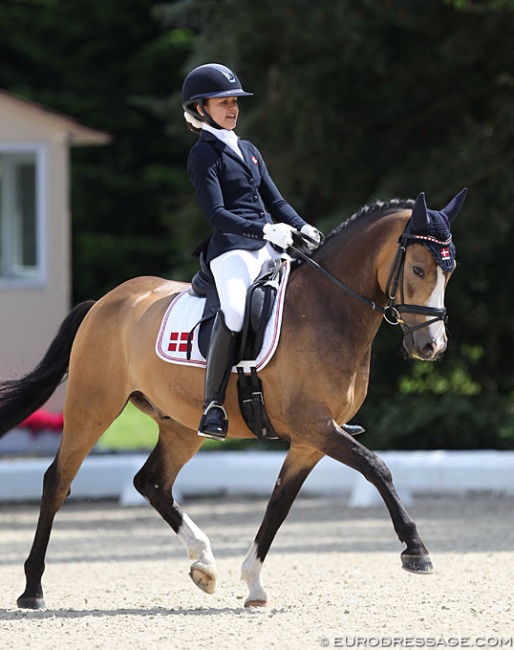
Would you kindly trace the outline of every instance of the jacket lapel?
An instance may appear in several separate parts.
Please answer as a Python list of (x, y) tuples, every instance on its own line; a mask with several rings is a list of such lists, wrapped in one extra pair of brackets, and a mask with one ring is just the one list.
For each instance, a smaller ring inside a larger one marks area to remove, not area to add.
[(250, 159), (250, 155), (247, 149), (244, 145), (243, 141), (239, 140), (239, 146), (243, 155), (244, 161), (239, 155), (223, 142), (207, 131), (202, 130), (200, 137), (209, 142), (214, 146), (214, 148), (224, 153), (247, 168), (247, 170), (251, 170)]

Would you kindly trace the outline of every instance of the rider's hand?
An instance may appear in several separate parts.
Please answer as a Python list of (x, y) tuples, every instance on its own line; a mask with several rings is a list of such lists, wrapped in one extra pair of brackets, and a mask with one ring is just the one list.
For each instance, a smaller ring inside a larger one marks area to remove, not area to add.
[(270, 224), (266, 223), (263, 228), (263, 238), (273, 244), (281, 248), (286, 249), (293, 244), (293, 239), (292, 234), (295, 229), (290, 225), (283, 223)]
[(301, 229), (300, 232), (306, 235), (311, 238), (314, 242), (308, 241), (305, 242), (308, 248), (312, 251), (316, 249), (320, 245), (321, 239), (321, 232), (317, 229), (309, 224), (305, 224)]

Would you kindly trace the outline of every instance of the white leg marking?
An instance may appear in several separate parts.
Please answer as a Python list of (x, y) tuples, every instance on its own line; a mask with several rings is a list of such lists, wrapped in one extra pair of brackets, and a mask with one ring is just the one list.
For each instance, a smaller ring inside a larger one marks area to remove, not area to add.
[(263, 606), (267, 604), (267, 595), (261, 581), (262, 561), (257, 558), (257, 544), (253, 542), (242, 565), (241, 574), (241, 578), (247, 585), (249, 592), (245, 602), (245, 607), (259, 606)]
[(192, 579), (199, 588), (208, 593), (213, 593), (215, 589), (217, 573), (216, 565), (208, 537), (201, 530), (186, 514), (183, 514), (183, 519), (178, 532), (178, 537), (184, 545), (187, 551), (189, 559), (194, 560), (191, 566), (190, 573)]

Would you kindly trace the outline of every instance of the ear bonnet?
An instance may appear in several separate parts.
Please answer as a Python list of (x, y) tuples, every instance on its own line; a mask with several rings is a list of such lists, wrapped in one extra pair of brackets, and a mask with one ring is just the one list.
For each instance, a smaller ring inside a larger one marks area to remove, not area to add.
[(410, 220), (406, 229), (400, 241), (406, 246), (413, 243), (422, 244), (432, 255), (438, 264), (444, 271), (449, 272), (453, 270), (455, 263), (456, 250), (452, 240), (450, 225), (460, 210), (467, 194), (467, 188), (464, 188), (450, 201), (446, 207), (439, 211), (427, 209), (424, 192), (420, 193), (414, 203)]

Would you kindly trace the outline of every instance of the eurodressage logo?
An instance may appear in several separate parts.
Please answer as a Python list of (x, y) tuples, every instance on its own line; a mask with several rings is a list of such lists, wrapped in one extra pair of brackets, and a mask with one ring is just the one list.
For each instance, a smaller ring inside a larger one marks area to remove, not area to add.
[(510, 637), (495, 637), (491, 636), (475, 637), (409, 637), (405, 636), (383, 637), (351, 637), (336, 637), (332, 640), (326, 637), (322, 637), (318, 640), (321, 647), (350, 648), (486, 648), (512, 648), (514, 644), (514, 639)]

